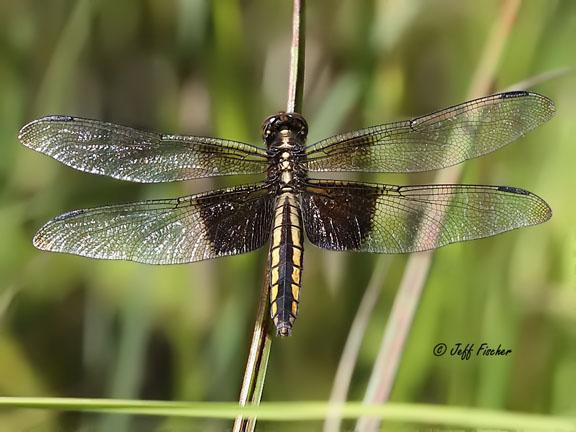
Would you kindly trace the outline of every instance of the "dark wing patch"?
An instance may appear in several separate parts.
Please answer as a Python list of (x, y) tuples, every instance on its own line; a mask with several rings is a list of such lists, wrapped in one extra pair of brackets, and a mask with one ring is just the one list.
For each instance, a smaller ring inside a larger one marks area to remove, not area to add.
[(141, 131), (127, 127), (99, 121), (65, 116), (52, 116), (35, 120), (22, 128), (19, 134), (20, 141), (29, 148), (48, 155), (65, 164), (81, 171), (108, 176), (129, 181), (149, 183), (174, 181), (235, 174), (252, 174), (265, 172), (267, 165), (267, 158), (265, 150), (238, 142), (206, 137), (167, 135)]
[(474, 100), (421, 117), (412, 120), (375, 126), (331, 137), (311, 145), (307, 147), (307, 168), (312, 171), (414, 172), (432, 170), (451, 166), (496, 150), (516, 139), (547, 121), (554, 115), (555, 107), (551, 100), (538, 94), (526, 92), (508, 92)]
[(223, 256), (240, 254), (260, 248), (268, 239), (271, 229), (274, 195), (264, 184), (238, 187), (173, 199), (152, 200), (90, 209), (76, 210), (56, 217), (41, 228), (34, 238), (34, 245), (40, 249), (75, 254), (95, 258), (129, 260), (152, 264), (171, 264), (186, 263)]
[(541, 198), (525, 190), (507, 187), (471, 185), (435, 185), (403, 186), (340, 182), (324, 180), (310, 180), (301, 195), (304, 224), (308, 238), (316, 246), (331, 250), (350, 250), (383, 253), (403, 253), (430, 250), (452, 243), (486, 237), (517, 228), (541, 223), (551, 218), (551, 209)]

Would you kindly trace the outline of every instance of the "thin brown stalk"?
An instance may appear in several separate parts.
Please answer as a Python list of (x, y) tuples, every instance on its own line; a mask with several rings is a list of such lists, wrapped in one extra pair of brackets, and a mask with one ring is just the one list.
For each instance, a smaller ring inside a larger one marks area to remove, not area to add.
[[(239, 399), (239, 404), (244, 407), (248, 404), (259, 405), (264, 385), (268, 361), (271, 348), (272, 338), (269, 331), (269, 289), (268, 282), (269, 263), (267, 259), (265, 275), (260, 294), (260, 300), (250, 349)], [(293, 0), (292, 36), (288, 94), (286, 112), (300, 112), (302, 108), (303, 82), (304, 74), (305, 29), (304, 12), (305, 4), (304, 0)], [(256, 418), (245, 418), (240, 416), (236, 418), (233, 428), (233, 432), (255, 431)]]
[(288, 95), (287, 112), (301, 112), (302, 108), (304, 74), (305, 52), (305, 0), (293, 0), (293, 6), (291, 54)]
[[(397, 373), (400, 361), (411, 325), (430, 269), (433, 252), (411, 254), (396, 296), (368, 386), (364, 400), (364, 404), (380, 404), (388, 401)], [(507, 0), (503, 2), (498, 20), (494, 24), (490, 32), (479, 64), (471, 84), (468, 94), (468, 98), (479, 97), (490, 92), (505, 45), (511, 32), (522, 0)], [(461, 176), (462, 167), (453, 167), (442, 171), (436, 177), (436, 183), (456, 183)], [(369, 432), (376, 431), (380, 424), (380, 419), (375, 417), (361, 417), (356, 424), (356, 431)]]
[[(269, 264), (267, 259), (266, 269), (260, 295), (260, 299), (253, 334), (252, 340), (245, 371), (239, 399), (240, 406), (245, 406), (248, 404), (259, 404), (262, 394), (264, 379), (266, 372), (272, 340), (269, 330), (269, 301), (268, 272)], [(255, 419), (251, 418), (244, 418), (240, 416), (235, 419), (233, 430), (234, 432), (253, 431), (255, 427)]]

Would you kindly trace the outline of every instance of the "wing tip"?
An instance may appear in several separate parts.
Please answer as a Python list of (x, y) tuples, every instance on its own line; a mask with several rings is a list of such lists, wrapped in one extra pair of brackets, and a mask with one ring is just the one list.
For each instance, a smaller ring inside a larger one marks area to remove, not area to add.
[(538, 93), (522, 90), (515, 91), (510, 91), (498, 94), (501, 99), (510, 99), (522, 97), (530, 97), (534, 99), (537, 103), (543, 105), (547, 114), (546, 118), (548, 119), (552, 117), (556, 111), (556, 107), (554, 102), (548, 97)]
[(38, 127), (51, 122), (70, 122), (75, 120), (75, 118), (71, 116), (63, 115), (50, 115), (48, 116), (42, 117), (34, 120), (26, 124), (19, 130), (18, 134), (18, 138), (21, 143), (28, 147), (34, 148), (33, 144), (32, 146), (33, 140), (29, 137)]
[(532, 194), (538, 201), (540, 205), (542, 210), (541, 217), (537, 223), (543, 223), (551, 219), (553, 215), (553, 213), (552, 209), (548, 203), (542, 198), (534, 194)]
[(86, 209), (79, 209), (77, 210), (73, 210), (59, 215), (53, 218), (44, 224), (36, 233), (33, 238), (32, 243), (34, 247), (41, 250), (59, 252), (62, 250), (52, 247), (53, 242), (50, 240), (51, 236), (48, 233), (50, 229), (53, 225), (70, 218), (84, 214), (86, 211)]
[(38, 249), (40, 250), (47, 251), (52, 251), (51, 247), (44, 234), (45, 227), (50, 223), (50, 222), (46, 224), (34, 235), (32, 242), (33, 246)]
[(536, 218), (536, 222), (533, 224), (537, 224), (545, 222), (551, 219), (553, 213), (552, 209), (548, 203), (544, 199), (537, 195), (531, 192), (521, 188), (510, 186), (499, 186), (498, 191), (519, 195), (523, 195), (529, 197), (534, 201), (535, 205), (532, 209)]

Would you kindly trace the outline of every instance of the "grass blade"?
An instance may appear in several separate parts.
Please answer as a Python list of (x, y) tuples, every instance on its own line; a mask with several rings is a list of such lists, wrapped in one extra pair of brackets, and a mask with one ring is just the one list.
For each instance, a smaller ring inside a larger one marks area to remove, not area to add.
[[(242, 408), (235, 402), (181, 402), (108, 399), (56, 398), (34, 398), (0, 397), (0, 409), (20, 408), (25, 409), (44, 409), (80, 412), (101, 412), (126, 415), (138, 415), (214, 419), (231, 419), (238, 416), (255, 417), (269, 421), (307, 421), (324, 419), (331, 409), (330, 404), (323, 402), (288, 402), (266, 403), (259, 406), (250, 405)], [(389, 403), (385, 405), (368, 405), (361, 403), (346, 403), (341, 406), (342, 418), (355, 418), (368, 415), (377, 417), (389, 422), (462, 428), (500, 430), (514, 430), (550, 432), (576, 432), (576, 417), (558, 417), (477, 409), (461, 407)]]

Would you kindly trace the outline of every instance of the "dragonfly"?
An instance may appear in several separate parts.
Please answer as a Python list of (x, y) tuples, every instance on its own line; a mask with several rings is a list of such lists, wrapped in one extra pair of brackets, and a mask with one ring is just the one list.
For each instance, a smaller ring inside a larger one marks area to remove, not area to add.
[(452, 184), (396, 185), (311, 178), (309, 174), (324, 172), (375, 172), (408, 173), (440, 169), (495, 151), (549, 120), (555, 113), (554, 103), (544, 96), (524, 90), (497, 94), (473, 100), (409, 120), (379, 125), (333, 136), (307, 146), (308, 125), (303, 116), (294, 112), (282, 112), (268, 117), (262, 125), (262, 138), (265, 148), (219, 138), (152, 133), (106, 122), (68, 116), (47, 116), (25, 125), (18, 135), (22, 144), (78, 170), (133, 182), (153, 183), (179, 181), (227, 175), (264, 174), (266, 179), (259, 182), (175, 198), (150, 200), (69, 211), (47, 222), (35, 235), (32, 243), (41, 250), (74, 254), (94, 258), (133, 261), (150, 264), (181, 264), (245, 253), (261, 248), (269, 241), (267, 272), (267, 282), (270, 294), (270, 314), (279, 336), (290, 336), (299, 309), (302, 285), (304, 234), (312, 245), (331, 251), (355, 251), (398, 254), (431, 250), (448, 244), (490, 236), (521, 227), (543, 223), (551, 217), (551, 208), (542, 198), (526, 190), (511, 186)]

